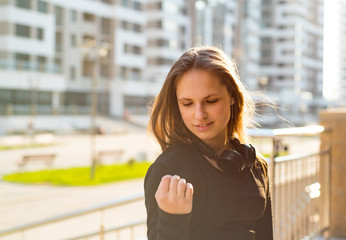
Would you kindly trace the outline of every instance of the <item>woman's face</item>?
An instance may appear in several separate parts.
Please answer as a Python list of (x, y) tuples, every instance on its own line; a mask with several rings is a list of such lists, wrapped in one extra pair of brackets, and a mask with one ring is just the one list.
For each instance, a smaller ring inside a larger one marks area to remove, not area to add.
[(211, 147), (224, 143), (226, 139), (227, 127), (230, 117), (230, 106), (235, 102), (230, 97), (226, 87), (215, 75), (203, 70), (191, 70), (182, 75), (178, 81), (176, 92), (179, 109), (183, 120), (187, 128), (204, 142)]

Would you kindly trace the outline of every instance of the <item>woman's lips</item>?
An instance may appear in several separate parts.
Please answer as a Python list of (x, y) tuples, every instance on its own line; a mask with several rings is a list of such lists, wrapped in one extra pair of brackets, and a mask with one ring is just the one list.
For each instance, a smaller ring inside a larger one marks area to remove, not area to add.
[(207, 122), (209, 123), (197, 124), (194, 125), (197, 130), (200, 131), (204, 131), (208, 129), (213, 122)]

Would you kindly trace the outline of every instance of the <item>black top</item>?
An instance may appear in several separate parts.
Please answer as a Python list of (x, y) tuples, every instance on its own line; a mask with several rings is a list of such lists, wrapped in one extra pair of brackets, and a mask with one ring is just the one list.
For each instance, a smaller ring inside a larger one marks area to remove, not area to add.
[[(273, 235), (271, 201), (263, 175), (261, 168), (254, 167), (245, 171), (243, 175), (237, 178), (232, 177), (212, 166), (209, 162), (195, 146), (187, 144), (175, 144), (164, 151), (150, 167), (145, 178), (144, 186), (145, 192), (145, 202), (147, 214), (148, 240), (253, 240), (273, 240)], [(170, 214), (159, 209), (155, 198), (155, 194), (162, 177), (167, 174), (174, 175), (178, 175), (194, 186), (193, 207), (191, 214), (179, 215)]]

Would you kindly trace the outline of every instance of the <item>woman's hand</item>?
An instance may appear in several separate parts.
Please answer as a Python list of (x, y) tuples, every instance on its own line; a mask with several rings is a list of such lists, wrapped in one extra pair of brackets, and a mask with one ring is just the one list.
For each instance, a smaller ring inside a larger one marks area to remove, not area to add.
[(189, 214), (192, 210), (193, 188), (192, 183), (186, 183), (186, 180), (176, 175), (173, 176), (169, 175), (165, 175), (161, 180), (155, 195), (156, 200), (160, 209), (168, 213), (173, 214)]

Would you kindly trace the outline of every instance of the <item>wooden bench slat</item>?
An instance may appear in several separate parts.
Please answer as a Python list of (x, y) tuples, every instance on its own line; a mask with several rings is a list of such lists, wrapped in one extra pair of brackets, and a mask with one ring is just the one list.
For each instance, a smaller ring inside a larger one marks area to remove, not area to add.
[(40, 161), (44, 162), (48, 165), (51, 165), (56, 156), (56, 154), (35, 154), (29, 155), (31, 154), (25, 154), (27, 155), (23, 155), (21, 160), (22, 161), (18, 162), (18, 166), (23, 167), (30, 162), (36, 162)]
[(122, 150), (102, 150), (97, 153), (96, 158), (98, 163), (102, 164), (102, 158), (105, 157), (109, 157), (120, 158), (120, 156), (125, 152)]

